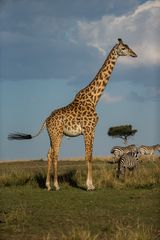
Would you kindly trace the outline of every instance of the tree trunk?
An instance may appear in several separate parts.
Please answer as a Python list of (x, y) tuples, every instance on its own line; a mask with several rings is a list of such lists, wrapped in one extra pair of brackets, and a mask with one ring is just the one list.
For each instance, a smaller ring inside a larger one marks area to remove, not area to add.
[(128, 140), (126, 136), (124, 139), (124, 145), (127, 146), (128, 144)]

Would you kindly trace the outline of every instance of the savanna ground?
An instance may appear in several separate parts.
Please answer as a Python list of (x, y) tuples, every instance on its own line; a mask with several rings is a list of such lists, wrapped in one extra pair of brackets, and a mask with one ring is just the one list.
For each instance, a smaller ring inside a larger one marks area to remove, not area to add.
[(0, 163), (0, 240), (7, 240), (11, 239), (22, 240), (99, 240), (156, 240), (160, 239), (160, 163), (160, 157), (156, 157), (155, 162), (150, 161), (146, 158), (144, 158), (138, 170), (133, 174), (129, 174), (124, 178), (116, 179), (116, 164), (109, 164), (106, 159), (101, 160), (97, 158), (93, 161), (94, 171), (94, 183), (97, 189), (92, 192), (87, 192), (85, 187), (86, 171), (86, 165), (85, 161), (59, 161), (59, 173), (60, 191), (52, 191), (48, 192), (45, 188), (45, 181), (47, 169), (47, 162), (42, 160), (18, 162), (8, 162)]

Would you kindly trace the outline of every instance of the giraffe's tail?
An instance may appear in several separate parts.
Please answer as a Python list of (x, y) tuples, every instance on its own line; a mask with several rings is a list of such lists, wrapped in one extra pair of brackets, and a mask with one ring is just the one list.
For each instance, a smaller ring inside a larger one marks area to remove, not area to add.
[(44, 122), (41, 127), (37, 134), (34, 135), (22, 133), (17, 132), (15, 133), (11, 133), (8, 135), (8, 139), (11, 140), (25, 140), (34, 138), (38, 136), (46, 126), (46, 122)]

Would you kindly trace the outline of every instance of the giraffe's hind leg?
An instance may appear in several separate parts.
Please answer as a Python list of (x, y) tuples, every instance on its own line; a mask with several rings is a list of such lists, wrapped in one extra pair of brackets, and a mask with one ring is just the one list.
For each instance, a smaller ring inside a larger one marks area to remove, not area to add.
[[(56, 124), (54, 130), (55, 131), (48, 131), (49, 133), (51, 145), (51, 149), (49, 153), (50, 153), (49, 160), (51, 160), (52, 163), (53, 161), (54, 171), (54, 186), (55, 190), (59, 190), (60, 188), (58, 182), (58, 159), (59, 151), (63, 134), (63, 127), (61, 126), (56, 127)], [(48, 165), (48, 170), (47, 183), (49, 183), (48, 186), (50, 189), (50, 170), (51, 164)]]
[(48, 168), (47, 172), (46, 185), (48, 191), (52, 190), (51, 189), (50, 178), (51, 169), (52, 159), (52, 153), (51, 146), (49, 149), (47, 159), (48, 157)]
[(51, 172), (51, 167), (53, 161), (54, 177), (54, 186), (55, 190), (59, 190), (60, 188), (58, 182), (58, 157), (59, 147), (56, 152), (55, 149), (50, 147), (48, 154), (48, 168), (47, 172), (46, 185), (48, 191), (52, 190), (51, 189), (51, 178), (50, 180), (51, 176), (50, 178)]

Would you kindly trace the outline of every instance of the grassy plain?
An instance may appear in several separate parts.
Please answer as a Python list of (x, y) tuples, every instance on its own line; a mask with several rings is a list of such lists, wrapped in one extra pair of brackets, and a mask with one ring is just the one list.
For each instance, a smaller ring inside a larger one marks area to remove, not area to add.
[(108, 163), (105, 159), (100, 160), (98, 158), (93, 161), (94, 169), (94, 182), (96, 190), (88, 193), (85, 189), (86, 165), (85, 161), (59, 161), (59, 178), (61, 190), (57, 192), (53, 191), (47, 192), (45, 188), (45, 182), (47, 166), (47, 162), (42, 160), (40, 161), (28, 161), (20, 162), (0, 163), (0, 240), (6, 240), (11, 239), (22, 240), (84, 240), (160, 240), (160, 158), (156, 158), (156, 162), (147, 161), (143, 160), (138, 171), (133, 174), (129, 174), (126, 178), (117, 179), (115, 172), (116, 165)]

